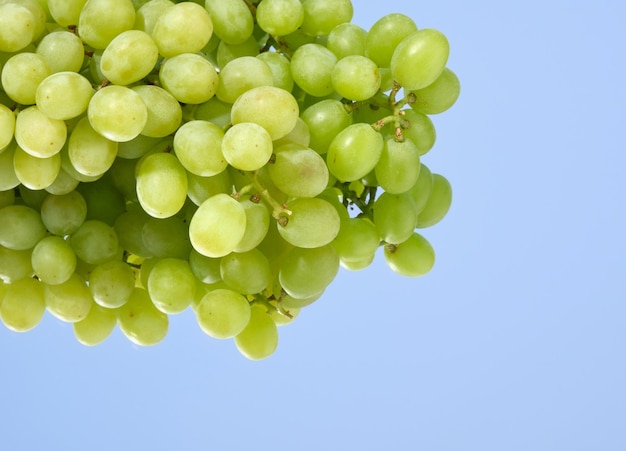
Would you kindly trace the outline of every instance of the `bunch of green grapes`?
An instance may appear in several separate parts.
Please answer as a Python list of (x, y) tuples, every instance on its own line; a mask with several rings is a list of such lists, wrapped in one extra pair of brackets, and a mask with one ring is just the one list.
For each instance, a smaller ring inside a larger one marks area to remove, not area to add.
[(368, 267), (379, 249), (391, 270), (411, 278), (427, 274), (434, 264), (434, 249), (417, 230), (437, 224), (451, 207), (451, 186), (444, 176), (431, 172), (421, 160), (435, 145), (435, 129), (430, 116), (451, 108), (460, 93), (459, 79), (447, 66), (449, 43), (437, 29), (419, 28), (411, 18), (399, 13), (383, 16), (368, 31), (351, 22), (354, 8), (350, 0), (207, 0), (202, 2), (159, 0), (7, 0), (0, 2), (0, 318), (7, 328), (21, 333), (38, 325), (45, 312), (72, 324), (76, 338), (86, 346), (101, 343), (116, 326), (135, 344), (154, 345), (167, 336), (169, 316), (192, 309), (203, 332), (216, 339), (231, 339), (247, 359), (266, 359), (279, 343), (277, 327), (290, 323), (302, 309), (319, 299), (342, 267), (352, 271)]

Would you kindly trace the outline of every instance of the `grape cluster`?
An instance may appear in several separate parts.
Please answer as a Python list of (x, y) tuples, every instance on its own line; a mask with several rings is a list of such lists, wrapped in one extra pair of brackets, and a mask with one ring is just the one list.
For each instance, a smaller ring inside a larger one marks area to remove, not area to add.
[(403, 276), (416, 277), (427, 273), (434, 264), (434, 250), (418, 230), (438, 223), (449, 210), (452, 187), (442, 175), (432, 172), (420, 160), (435, 144), (435, 129), (429, 116), (452, 107), (461, 90), (457, 76), (447, 67), (449, 43), (441, 31), (417, 27), (413, 20), (400, 12), (383, 16), (367, 31), (352, 22), (353, 6), (349, 0), (216, 0), (176, 2), (168, 0), (7, 0), (0, 3), (0, 319), (10, 330), (22, 332), (37, 326), (45, 312), (72, 324), (76, 339), (87, 346), (102, 342), (116, 326), (136, 345), (158, 344), (167, 334), (169, 316), (193, 308), (200, 328), (214, 339), (233, 338), (237, 349), (250, 360), (272, 355), (278, 343), (277, 327), (291, 322), (302, 308), (319, 299), (342, 267), (356, 271), (368, 266), (381, 246), (389, 268)]

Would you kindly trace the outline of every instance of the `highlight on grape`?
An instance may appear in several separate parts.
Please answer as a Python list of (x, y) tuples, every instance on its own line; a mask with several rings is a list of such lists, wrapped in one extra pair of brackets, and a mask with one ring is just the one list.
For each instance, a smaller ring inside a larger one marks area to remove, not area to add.
[(351, 271), (368, 268), (379, 251), (391, 270), (406, 277), (422, 276), (432, 269), (436, 255), (421, 229), (437, 224), (449, 210), (453, 194), (448, 179), (425, 166), (423, 157), (435, 146), (436, 132), (430, 116), (449, 110), (460, 94), (459, 79), (448, 66), (449, 41), (439, 30), (418, 27), (413, 19), (401, 13), (386, 14), (367, 30), (351, 22), (354, 8), (350, 0), (208, 0), (204, 1), (136, 0), (5, 0), (0, 5), (0, 320), (11, 331), (24, 332), (36, 327), (46, 313), (72, 325), (77, 340), (88, 347), (103, 342), (116, 326), (134, 344), (150, 347), (167, 335), (170, 316), (192, 309), (203, 332), (219, 340), (231, 339), (242, 355), (254, 361), (270, 356), (278, 345), (278, 327), (291, 323), (302, 309), (321, 298), (341, 267)]

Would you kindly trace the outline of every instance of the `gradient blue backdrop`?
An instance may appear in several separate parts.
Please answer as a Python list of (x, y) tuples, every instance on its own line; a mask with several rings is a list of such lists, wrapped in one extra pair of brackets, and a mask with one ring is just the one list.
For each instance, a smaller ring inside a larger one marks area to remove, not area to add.
[(293, 325), (282, 328), (279, 348), (272, 358), (256, 363), (242, 359), (231, 341), (217, 341), (202, 335), (191, 313), (173, 317), (167, 339), (153, 349), (133, 346), (117, 330), (101, 347), (84, 348), (74, 340), (71, 327), (47, 315), (35, 331), (17, 335), (0, 326), (0, 450), (167, 450), (172, 449), (253, 450), (614, 451), (626, 450), (626, 372), (625, 357), (626, 315), (625, 122), (626, 3), (618, 1), (575, 2), (555, 1), (504, 2), (483, 0), (423, 2), (354, 0), (355, 22), (367, 29), (386, 12), (405, 12), (421, 27), (438, 28), (448, 36), (452, 50), (449, 65), (462, 79), (462, 96), (453, 109), (433, 119), (439, 131), (436, 148), (423, 159), (432, 170), (446, 175), (454, 186), (454, 204), (446, 220), (424, 233), (438, 251), (435, 269), (423, 279), (404, 279), (387, 269), (381, 256), (365, 272), (342, 271), (323, 299), (303, 311)]

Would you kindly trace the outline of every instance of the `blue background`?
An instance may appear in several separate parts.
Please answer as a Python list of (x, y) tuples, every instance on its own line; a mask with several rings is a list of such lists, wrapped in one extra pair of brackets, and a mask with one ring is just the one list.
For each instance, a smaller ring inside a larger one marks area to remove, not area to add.
[(414, 18), (420, 28), (437, 28), (446, 34), (451, 44), (450, 66), (462, 80), (462, 96), (451, 110), (433, 118), (438, 131), (437, 145), (422, 161), (452, 181), (454, 204), (446, 219), (424, 233), (438, 252), (434, 271), (420, 279), (404, 279), (389, 271), (380, 254), (373, 265), (360, 272), (342, 271), (322, 299), (303, 311), (293, 324), (282, 328), (276, 355), (259, 363), (240, 357), (232, 342), (213, 340), (202, 334), (190, 312), (171, 318), (169, 337), (152, 349), (130, 344), (117, 329), (104, 344), (90, 349), (75, 342), (71, 327), (46, 314), (40, 326), (26, 334), (15, 334), (0, 326), (0, 448), (7, 450), (209, 449), (214, 450), (353, 450), (616, 451), (626, 450), (626, 370), (625, 359), (626, 314), (625, 124), (626, 3), (617, 1), (576, 2), (552, 1), (501, 2), (484, 0), (423, 2), (354, 0), (354, 22), (367, 29), (382, 15), (400, 11)]

